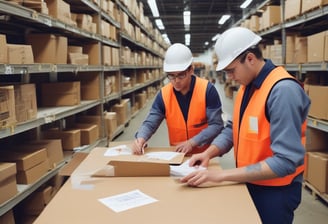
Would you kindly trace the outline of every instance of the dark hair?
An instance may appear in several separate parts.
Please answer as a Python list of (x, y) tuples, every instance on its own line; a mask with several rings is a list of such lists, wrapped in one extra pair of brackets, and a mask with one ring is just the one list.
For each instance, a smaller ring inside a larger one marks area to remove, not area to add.
[(262, 52), (259, 47), (260, 46), (256, 45), (254, 46), (253, 46), (249, 48), (242, 53), (237, 57), (241, 63), (244, 63), (246, 59), (247, 54), (249, 53), (253, 53), (257, 59), (262, 59), (263, 57)]

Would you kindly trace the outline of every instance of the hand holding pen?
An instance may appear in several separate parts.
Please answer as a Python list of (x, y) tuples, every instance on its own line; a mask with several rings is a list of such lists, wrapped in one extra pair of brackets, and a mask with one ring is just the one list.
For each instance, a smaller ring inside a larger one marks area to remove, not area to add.
[(144, 154), (144, 150), (146, 146), (147, 148), (147, 144), (145, 140), (146, 139), (141, 138), (136, 138), (132, 146), (133, 154), (139, 155), (143, 155)]

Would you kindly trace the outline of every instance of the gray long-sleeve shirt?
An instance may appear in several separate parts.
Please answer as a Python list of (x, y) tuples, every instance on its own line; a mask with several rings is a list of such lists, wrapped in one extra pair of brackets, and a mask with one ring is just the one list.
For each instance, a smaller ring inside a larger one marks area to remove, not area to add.
[[(279, 82), (273, 87), (268, 97), (266, 108), (266, 114), (270, 121), (270, 125), (271, 147), (273, 151), (273, 156), (268, 158), (265, 160), (274, 173), (281, 177), (295, 172), (296, 167), (303, 164), (305, 150), (300, 140), (301, 138), (301, 125), (307, 118), (308, 111), (310, 106), (310, 100), (302, 88), (296, 81), (286, 79)], [(221, 155), (229, 151), (233, 145), (232, 123), (230, 120), (225, 128), (217, 138), (211, 143), (218, 147), (221, 151)], [(270, 60), (266, 60), (266, 63), (258, 76), (250, 85), (260, 88), (265, 78), (275, 67)], [(299, 181), (303, 178), (299, 175), (294, 181)]]
[[(223, 128), (222, 112), (221, 103), (218, 93), (213, 84), (208, 83), (206, 90), (206, 114), (208, 123), (208, 127), (204, 129), (198, 134), (191, 139), (199, 146), (206, 144), (210, 144), (214, 138), (218, 135)], [(149, 113), (137, 132), (135, 137), (141, 137), (147, 140), (155, 133), (161, 123), (165, 118), (165, 108), (163, 100), (161, 90), (156, 96)], [(192, 99), (192, 95), (195, 83), (195, 76), (192, 76), (190, 91), (186, 95), (182, 95), (180, 92), (174, 90), (175, 95), (179, 104), (182, 113), (186, 121), (188, 118), (188, 113), (190, 102)]]

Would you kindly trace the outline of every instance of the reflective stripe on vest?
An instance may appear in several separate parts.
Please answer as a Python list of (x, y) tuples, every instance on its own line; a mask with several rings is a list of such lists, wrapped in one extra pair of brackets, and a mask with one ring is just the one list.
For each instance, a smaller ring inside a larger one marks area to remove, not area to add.
[[(208, 83), (208, 80), (202, 79), (196, 76), (195, 84), (188, 112), (188, 119), (186, 123), (173, 89), (173, 85), (170, 83), (161, 89), (163, 99), (165, 107), (166, 114), (165, 114), (168, 130), (170, 145), (174, 146), (178, 144), (191, 138), (199, 133), (203, 129), (208, 127), (208, 123), (206, 113), (206, 91)], [(192, 154), (201, 152), (205, 150), (209, 145), (199, 147), (195, 147), (192, 152)]]
[[(242, 167), (260, 162), (273, 155), (272, 149), (270, 147), (271, 138), (270, 137), (270, 124), (265, 115), (266, 102), (272, 88), (279, 80), (286, 79), (295, 79), (281, 67), (276, 67), (266, 78), (260, 88), (255, 90), (245, 110), (240, 124), (239, 125), (240, 110), (243, 94), (244, 96), (245, 86), (241, 86), (236, 97), (234, 107), (239, 109), (234, 109), (233, 124), (233, 137), (235, 158), (237, 167)], [(294, 173), (286, 176), (272, 179), (251, 182), (255, 184), (269, 186), (282, 186), (290, 184), (293, 179), (299, 174), (304, 171), (304, 165), (300, 165)], [(306, 120), (302, 125), (302, 143), (305, 147), (305, 140)]]

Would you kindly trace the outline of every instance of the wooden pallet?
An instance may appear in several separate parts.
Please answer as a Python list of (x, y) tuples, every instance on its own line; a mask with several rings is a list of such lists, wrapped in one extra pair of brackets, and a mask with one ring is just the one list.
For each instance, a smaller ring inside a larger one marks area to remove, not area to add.
[(319, 192), (317, 189), (308, 182), (306, 181), (303, 182), (303, 187), (311, 192), (312, 196), (316, 198), (319, 198), (328, 204), (328, 194)]

